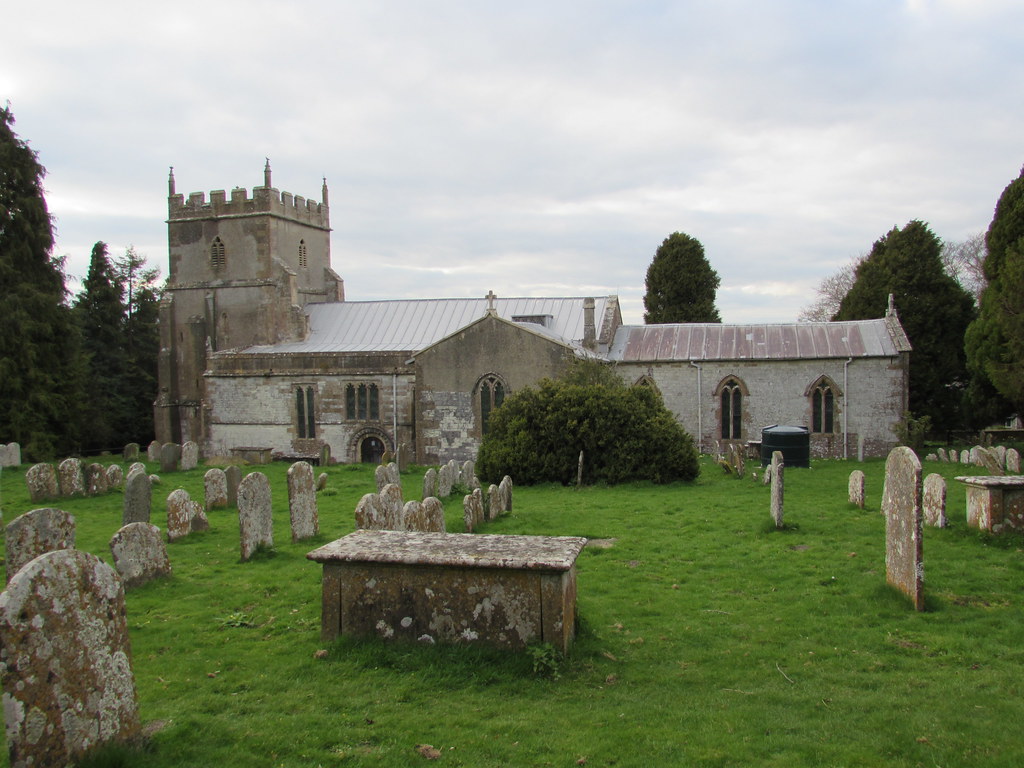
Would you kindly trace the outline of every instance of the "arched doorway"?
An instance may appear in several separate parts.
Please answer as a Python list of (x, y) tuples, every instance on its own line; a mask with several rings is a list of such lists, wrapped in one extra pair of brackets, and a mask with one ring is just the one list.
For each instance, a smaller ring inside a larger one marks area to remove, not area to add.
[(383, 441), (378, 437), (370, 435), (364, 438), (361, 442), (359, 448), (359, 458), (362, 463), (368, 463), (379, 464), (385, 452), (385, 446)]

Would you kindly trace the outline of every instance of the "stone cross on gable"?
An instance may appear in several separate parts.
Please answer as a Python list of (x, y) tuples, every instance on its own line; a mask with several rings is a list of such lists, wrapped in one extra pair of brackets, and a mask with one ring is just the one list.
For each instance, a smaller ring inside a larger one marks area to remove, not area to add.
[(491, 289), (485, 297), (487, 299), (488, 303), (487, 311), (490, 313), (496, 312), (495, 311), (494, 301), (497, 297)]

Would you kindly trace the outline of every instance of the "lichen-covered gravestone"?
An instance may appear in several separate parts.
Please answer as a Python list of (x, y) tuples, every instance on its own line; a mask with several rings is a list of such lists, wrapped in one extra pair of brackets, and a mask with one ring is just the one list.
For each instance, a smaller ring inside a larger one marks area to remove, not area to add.
[(75, 548), (75, 522), (74, 517), (62, 510), (53, 508), (42, 508), (32, 510), (16, 518), (7, 525), (5, 530), (6, 562), (6, 579), (8, 583), (22, 567), (36, 557), (50, 551)]
[(446, 524), (443, 503), (435, 497), (428, 497), (422, 501), (423, 531), (428, 532), (446, 532)]
[(12, 442), (5, 445), (0, 443), (0, 467), (18, 467), (21, 463), (21, 448), (19, 443)]
[(475, 474), (475, 463), (471, 460), (465, 460), (461, 467), (460, 476), (459, 480), (464, 486), (469, 487)]
[(147, 454), (148, 461), (153, 462), (159, 461), (162, 446), (160, 442), (154, 440), (148, 445)]
[(91, 496), (104, 494), (108, 492), (108, 484), (106, 470), (100, 463), (91, 463), (85, 467), (85, 478), (87, 494)]
[(228, 486), (225, 471), (215, 467), (208, 470), (204, 476), (204, 497), (206, 510), (226, 508), (228, 504)]
[(853, 470), (849, 476), (848, 487), (848, 493), (849, 503), (853, 504), (862, 509), (865, 507), (865, 476), (862, 470)]
[(318, 492), (326, 489), (328, 482), (328, 474), (324, 472), (319, 474), (317, 478), (316, 489)]
[(965, 449), (960, 452), (959, 456), (959, 460), (961, 464), (966, 465), (970, 463), (970, 452)]
[(81, 496), (85, 495), (84, 471), (80, 459), (71, 457), (64, 460), (58, 466), (58, 480), (61, 494), (66, 497)]
[(237, 500), (240, 530), (240, 538), (241, 560), (246, 561), (261, 547), (273, 547), (272, 512), (272, 501), (270, 484), (266, 476), (260, 472), (253, 472), (243, 478), (238, 487), (238, 496)]
[(161, 473), (176, 472), (179, 468), (181, 457), (181, 446), (175, 443), (166, 443), (161, 446), (159, 458)]
[(510, 475), (505, 475), (499, 484), (499, 492), (502, 504), (502, 512), (511, 512), (513, 507), (513, 483)]
[(171, 575), (171, 568), (166, 547), (161, 537), (160, 528), (149, 523), (138, 522), (125, 525), (115, 533), (109, 544), (115, 566), (122, 579), (126, 590), (140, 586), (154, 579)]
[(379, 494), (389, 482), (387, 470), (384, 465), (379, 465), (375, 468), (375, 472), (374, 474), (377, 491)]
[(401, 526), (404, 503), (401, 486), (389, 483), (384, 486), (379, 495), (379, 502), (384, 515), (383, 529), (392, 530), (405, 530)]
[(227, 489), (228, 507), (237, 506), (237, 493), (242, 477), (240, 468), (235, 465), (230, 465), (225, 470), (225, 475), (227, 483)]
[(940, 462), (948, 462), (948, 456), (945, 447), (939, 447), (937, 450), (937, 457)]
[(396, 485), (401, 489), (401, 479), (399, 467), (396, 462), (389, 462), (385, 468), (388, 483)]
[(105, 472), (107, 480), (108, 489), (114, 489), (119, 488), (123, 485), (124, 475), (123, 470), (121, 466), (117, 464), (111, 464), (106, 468)]
[(423, 482), (422, 497), (425, 501), (426, 498), (436, 496), (438, 491), (437, 472), (434, 468), (428, 468), (425, 473)]
[(138, 443), (131, 442), (125, 445), (123, 452), (123, 460), (126, 462), (133, 462), (138, 461), (140, 452), (140, 447)]
[(921, 464), (915, 453), (907, 446), (899, 446), (891, 451), (886, 462), (886, 478), (881, 510), (886, 516), (886, 567), (887, 581), (910, 597), (916, 610), (924, 610), (923, 589), (922, 498)]
[(132, 523), (139, 522), (149, 523), (151, 515), (152, 493), (152, 486), (149, 475), (144, 471), (130, 471), (125, 484), (123, 503), (122, 526)]
[(57, 498), (59, 494), (56, 469), (50, 464), (41, 463), (34, 465), (27, 470), (25, 480), (30, 500), (34, 503)]
[(4, 715), (11, 768), (66, 766), (96, 747), (115, 741), (133, 742), (141, 734), (122, 584), (114, 569), (92, 554), (75, 550), (61, 550), (43, 554), (23, 567), (0, 596), (0, 663), (3, 667)]
[(484, 520), (484, 513), (482, 503), (482, 498), (478, 491), (464, 496), (463, 504), (465, 533), (473, 533), (476, 529)]
[(199, 460), (199, 445), (193, 441), (187, 441), (181, 447), (180, 467), (182, 471), (188, 471), (196, 468)]
[(1021, 460), (1019, 452), (1014, 448), (1008, 448), (1006, 454), (1006, 470), (1008, 474), (1019, 474), (1021, 471)]
[(486, 520), (495, 520), (502, 514), (503, 506), (500, 492), (497, 486), (490, 484), (487, 491), (486, 514)]
[(293, 464), (288, 470), (287, 477), (291, 530), (293, 542), (313, 537), (319, 533), (318, 509), (312, 466), (308, 462), (300, 461)]
[(771, 513), (776, 529), (783, 529), (784, 507), (784, 460), (782, 451), (773, 451), (771, 465)]
[(355, 509), (355, 525), (357, 529), (379, 530), (386, 528), (386, 512), (381, 504), (379, 495), (375, 493), (369, 493), (362, 496)]
[(451, 495), (452, 491), (453, 479), (451, 470), (449, 465), (445, 464), (439, 469), (438, 474), (437, 497), (444, 499)]
[(946, 501), (947, 489), (945, 479), (939, 473), (931, 473), (925, 479), (923, 485), (923, 515), (925, 524), (936, 527), (946, 527), (947, 523), (946, 510)]
[(177, 489), (168, 496), (167, 503), (167, 537), (169, 542), (182, 538), (192, 532), (208, 530), (209, 524), (202, 505), (191, 499), (189, 494), (184, 489)]

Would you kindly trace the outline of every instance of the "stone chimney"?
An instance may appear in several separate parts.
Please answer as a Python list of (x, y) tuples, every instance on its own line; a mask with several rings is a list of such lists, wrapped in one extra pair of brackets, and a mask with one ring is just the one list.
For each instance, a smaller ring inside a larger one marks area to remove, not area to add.
[(588, 297), (583, 300), (584, 325), (583, 346), (588, 349), (594, 349), (596, 345), (595, 310), (595, 302), (594, 298)]

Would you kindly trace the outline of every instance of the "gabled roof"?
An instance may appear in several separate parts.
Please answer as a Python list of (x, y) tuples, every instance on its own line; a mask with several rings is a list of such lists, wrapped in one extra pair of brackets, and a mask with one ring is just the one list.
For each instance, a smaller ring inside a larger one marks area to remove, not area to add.
[(891, 357), (910, 350), (910, 345), (897, 319), (893, 316), (876, 320), (775, 324), (728, 325), (718, 324), (671, 324), (619, 327), (609, 352), (609, 359), (621, 362), (698, 361), (729, 360), (762, 360)]
[[(305, 309), (310, 320), (310, 335), (303, 341), (249, 347), (244, 352), (264, 354), (268, 353), (417, 352), (487, 315), (488, 299), (461, 298), (370, 301), (360, 302), (349, 301), (307, 305)], [(496, 298), (493, 305), (499, 316), (568, 344), (582, 339), (584, 334), (583, 297), (562, 298)], [(595, 297), (595, 320), (599, 327), (612, 297)], [(541, 326), (518, 318), (543, 318), (545, 325)]]

